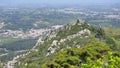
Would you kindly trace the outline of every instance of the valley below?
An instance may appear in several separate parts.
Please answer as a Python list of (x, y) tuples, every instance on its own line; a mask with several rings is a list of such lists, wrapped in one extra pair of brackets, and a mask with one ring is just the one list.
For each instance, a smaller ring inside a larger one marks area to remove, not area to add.
[[(5, 7), (1, 5), (0, 6), (0, 68), (81, 68), (79, 67), (86, 68), (96, 68), (93, 66), (88, 64), (92, 64), (96, 66), (102, 66), (101, 68), (107, 67), (110, 68), (108, 66), (113, 64), (114, 68), (118, 66), (120, 67), (119, 65), (120, 61), (120, 56), (119, 52), (120, 46), (120, 7), (116, 7), (115, 5), (107, 6), (98, 6), (100, 5), (92, 6), (76, 6), (68, 7), (70, 6), (62, 7), (48, 6), (48, 5), (37, 7)], [(113, 62), (112, 64), (112, 60), (116, 61), (117, 63)], [(109, 59), (106, 58), (111, 58), (109, 62)]]

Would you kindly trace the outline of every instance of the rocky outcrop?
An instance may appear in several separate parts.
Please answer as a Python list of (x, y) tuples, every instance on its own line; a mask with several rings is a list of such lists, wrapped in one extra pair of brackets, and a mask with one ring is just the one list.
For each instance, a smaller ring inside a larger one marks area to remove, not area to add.
[(48, 49), (47, 54), (47, 56), (51, 54), (52, 52), (53, 54), (58, 46), (58, 41), (56, 40), (54, 40), (51, 45)]
[[(50, 54), (55, 52), (55, 51), (59, 46), (60, 45), (65, 42), (65, 41), (70, 40), (76, 37), (78, 37), (82, 38), (87, 37), (91, 34), (90, 30), (86, 29), (85, 29), (83, 30), (82, 30), (75, 34), (68, 36), (66, 36), (68, 37), (60, 40), (61, 41), (55, 40), (53, 41), (51, 45), (48, 49), (47, 51), (47, 55), (46, 56), (50, 55)], [(77, 45), (76, 45), (79, 49), (81, 47)]]

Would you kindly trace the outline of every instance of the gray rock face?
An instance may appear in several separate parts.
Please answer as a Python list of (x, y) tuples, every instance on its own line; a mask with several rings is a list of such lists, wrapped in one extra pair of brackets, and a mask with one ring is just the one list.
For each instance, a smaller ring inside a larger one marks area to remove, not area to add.
[[(60, 40), (61, 41), (55, 40), (53, 41), (51, 45), (48, 49), (47, 51), (47, 55), (46, 56), (50, 55), (50, 54), (55, 52), (55, 51), (59, 46), (60, 45), (65, 42), (65, 41), (70, 40), (76, 37), (78, 37), (82, 38), (87, 37), (91, 34), (90, 30), (86, 29), (85, 29), (83, 30), (82, 30), (75, 34), (68, 36), (66, 36), (68, 37)], [(81, 47), (77, 45), (78, 49), (79, 48)], [(68, 45), (67, 48), (70, 48)], [(76, 42), (75, 41), (75, 43), (76, 43)]]
[(73, 35), (67, 36), (68, 41), (69, 40), (76, 37), (82, 37), (80, 38), (87, 36), (89, 36), (91, 34), (90, 30), (86, 29), (85, 29), (83, 30), (82, 30), (77, 33)]
[(48, 49), (47, 54), (46, 56), (51, 55), (49, 54), (54, 53), (58, 45), (58, 41), (56, 40), (54, 40), (51, 45)]

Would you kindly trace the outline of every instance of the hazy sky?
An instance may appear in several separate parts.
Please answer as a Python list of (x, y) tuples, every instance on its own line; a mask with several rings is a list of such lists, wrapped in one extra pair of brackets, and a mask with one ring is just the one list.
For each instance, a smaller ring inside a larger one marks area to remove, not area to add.
[(10, 4), (14, 5), (15, 4), (94, 4), (92, 3), (97, 4), (111, 4), (120, 2), (120, 0), (0, 0), (0, 4)]

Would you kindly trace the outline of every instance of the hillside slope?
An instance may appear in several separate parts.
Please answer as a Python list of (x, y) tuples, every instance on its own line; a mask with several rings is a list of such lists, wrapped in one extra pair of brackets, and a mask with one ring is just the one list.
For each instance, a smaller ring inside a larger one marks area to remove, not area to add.
[(120, 43), (113, 35), (112, 37), (105, 34), (107, 33), (101, 28), (94, 27), (78, 20), (77, 21), (77, 22), (73, 24), (69, 24), (62, 27), (58, 29), (53, 29), (47, 32), (45, 32), (43, 36), (41, 36), (36, 45), (33, 49), (26, 54), (22, 56), (20, 56), (19, 60), (18, 58), (16, 64), (16, 68), (97, 68), (95, 67), (102, 68), (106, 67), (110, 68), (112, 67), (113, 68), (120, 67), (119, 62), (120, 64), (120, 53), (119, 51), (120, 47)]

